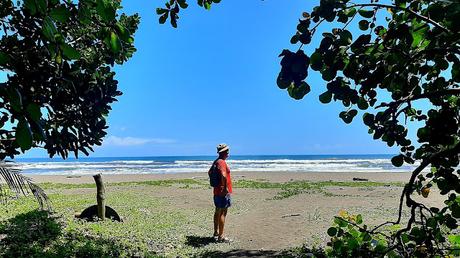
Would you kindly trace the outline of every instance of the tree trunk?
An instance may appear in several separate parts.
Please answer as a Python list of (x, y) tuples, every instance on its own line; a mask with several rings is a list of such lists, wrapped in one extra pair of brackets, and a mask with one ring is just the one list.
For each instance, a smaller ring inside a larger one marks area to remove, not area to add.
[(97, 190), (97, 197), (98, 215), (99, 219), (104, 220), (105, 218), (105, 189), (103, 183), (101, 174), (98, 174), (93, 176), (96, 184)]

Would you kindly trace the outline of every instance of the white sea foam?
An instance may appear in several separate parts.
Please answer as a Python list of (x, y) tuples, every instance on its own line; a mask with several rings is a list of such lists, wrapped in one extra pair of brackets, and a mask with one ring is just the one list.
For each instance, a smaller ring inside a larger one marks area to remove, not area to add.
[[(167, 158), (159, 158), (155, 160), (114, 159), (99, 159), (79, 161), (53, 162), (17, 162), (16, 165), (26, 173), (56, 175), (86, 175), (98, 173), (111, 174), (151, 174), (174, 173), (199, 172), (207, 172), (213, 161), (211, 157), (206, 159), (194, 159), (187, 160), (183, 158), (178, 160), (174, 160), (171, 157)], [(252, 171), (256, 172), (260, 171), (269, 172), (279, 171), (292, 172), (407, 172), (413, 170), (416, 165), (405, 165), (397, 169), (391, 165), (390, 159), (378, 158), (352, 158), (334, 157), (330, 158), (312, 157), (305, 159), (296, 158), (292, 159), (286, 158), (262, 158), (256, 159), (229, 159), (228, 163), (233, 171)]]

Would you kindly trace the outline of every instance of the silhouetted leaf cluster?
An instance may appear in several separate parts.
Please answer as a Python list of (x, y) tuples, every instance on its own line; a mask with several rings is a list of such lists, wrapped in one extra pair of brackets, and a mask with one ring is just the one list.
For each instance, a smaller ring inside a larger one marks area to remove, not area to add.
[[(169, 17), (171, 25), (175, 28), (177, 28), (177, 20), (179, 19), (179, 15), (178, 15), (181, 9), (185, 9), (188, 7), (188, 3), (184, 0), (168, 0), (165, 4), (165, 8), (157, 8), (156, 11), (157, 15), (159, 15), (159, 24), (164, 24), (167, 20)], [(205, 8), (206, 10), (210, 9), (212, 4), (215, 3), (219, 3), (222, 1), (220, 0), (197, 0), (197, 4), (201, 7)]]
[(66, 159), (71, 151), (78, 157), (78, 151), (88, 155), (94, 145), (100, 145), (107, 129), (106, 117), (111, 109), (110, 105), (122, 93), (117, 89), (118, 84), (112, 67), (116, 64), (121, 64), (128, 60), (135, 52), (133, 36), (140, 20), (137, 15), (128, 16), (124, 14), (118, 15), (117, 10), (121, 8), (120, 1), (110, 0), (90, 0), (70, 1), (48, 0), (29, 0), (18, 2), (6, 0), (0, 2), (0, 27), (3, 31), (0, 40), (0, 70), (7, 72), (8, 80), (0, 84), (0, 159), (11, 157), (35, 147), (45, 148), (50, 156), (58, 155)]
[[(391, 159), (393, 165), (399, 167), (406, 163), (420, 165), (414, 172), (402, 195), (411, 211), (411, 217), (406, 227), (398, 231), (384, 243), (385, 248), (374, 253), (383, 255), (393, 250), (405, 255), (439, 254), (444, 255), (449, 254), (452, 244), (445, 236), (444, 228), (457, 230), (460, 217), (460, 183), (459, 177), (460, 127), (459, 98), (460, 46), (460, 3), (456, 1), (413, 1), (399, 0), (382, 2), (354, 3), (344, 0), (321, 0), (319, 6), (314, 7), (311, 13), (303, 13), (295, 34), (291, 39), (291, 44), (309, 44), (322, 22), (334, 23), (332, 30), (323, 32), (320, 44), (309, 57), (311, 69), (319, 72), (326, 83), (326, 91), (319, 96), (320, 103), (328, 103), (333, 100), (341, 102), (346, 109), (338, 115), (346, 123), (351, 123), (361, 110), (365, 111), (362, 116), (364, 123), (375, 140), (380, 139), (390, 146), (398, 146), (402, 152)], [(298, 61), (289, 56), (297, 55), (287, 50), (282, 51), (281, 70), (277, 83), (280, 88), (289, 90), (284, 81), (286, 71), (290, 71), (288, 79), (299, 85), (294, 79), (306, 79), (308, 66), (298, 70)], [(428, 207), (410, 197), (414, 193), (424, 193), (428, 198), (429, 189), (433, 184), (437, 185), (443, 195), (449, 195), (442, 209)], [(363, 248), (358, 235), (350, 231), (351, 241), (343, 247), (345, 234), (340, 236), (342, 240), (333, 242), (337, 255), (364, 256), (369, 254), (356, 252), (346, 253), (354, 248)], [(412, 121), (418, 123), (417, 135), (418, 145), (409, 140), (409, 125)], [(337, 237), (340, 227), (331, 229), (330, 236)], [(353, 33), (347, 29), (348, 25), (359, 27), (359, 31)], [(426, 166), (431, 166), (431, 173), (422, 172)], [(300, 40), (301, 35), (308, 35), (308, 40)], [(419, 103), (429, 103), (429, 109)]]

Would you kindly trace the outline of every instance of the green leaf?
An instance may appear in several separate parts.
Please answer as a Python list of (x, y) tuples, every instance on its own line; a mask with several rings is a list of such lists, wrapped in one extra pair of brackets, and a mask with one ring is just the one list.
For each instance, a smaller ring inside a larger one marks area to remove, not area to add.
[(321, 70), (322, 66), (323, 66), (322, 57), (320, 53), (319, 52), (315, 52), (311, 55), (310, 60), (310, 65), (313, 70), (317, 71)]
[(359, 112), (355, 109), (350, 109), (352, 110), (348, 111), (349, 115), (353, 117), (355, 117), (358, 113)]
[(357, 110), (353, 109), (347, 112), (345, 111), (342, 111), (339, 115), (339, 116), (345, 123), (350, 124), (355, 116), (358, 114)]
[(50, 11), (50, 15), (53, 19), (62, 23), (66, 22), (70, 16), (70, 11), (64, 6), (59, 6)]
[(112, 52), (117, 53), (121, 51), (122, 46), (119, 38), (115, 32), (111, 32), (110, 35), (110, 47), (112, 51)]
[(282, 76), (278, 76), (277, 80), (277, 84), (280, 89), (286, 89), (291, 85), (291, 81), (282, 80), (281, 77)]
[(23, 4), (24, 4), (25, 9), (29, 11), (31, 15), (35, 15), (37, 11), (37, 7), (35, 1), (36, 0), (24, 0)]
[(28, 10), (31, 15), (36, 15), (38, 11), (38, 13), (45, 14), (47, 10), (47, 0), (24, 0), (23, 4), (24, 4), (25, 9)]
[(55, 36), (58, 32), (55, 25), (53, 20), (49, 16), (44, 19), (42, 27), (42, 32), (45, 38), (49, 40), (50, 42), (54, 42), (55, 40)]
[(427, 24), (425, 27), (419, 28), (414, 32), (412, 32), (413, 41), (411, 47), (415, 48), (416, 46), (417, 48), (422, 41), (422, 40), (426, 41), (430, 42), (429, 41), (426, 37), (426, 33), (428, 32), (429, 28), (429, 27)]
[(425, 127), (421, 127), (423, 128), (419, 128), (417, 132), (417, 136), (421, 141), (425, 141), (430, 138), (431, 132), (430, 134), (430, 129)]
[(17, 143), (23, 152), (31, 148), (33, 139), (32, 136), (32, 132), (29, 126), (29, 125), (25, 119), (20, 119), (17, 125), (16, 130), (15, 136), (16, 140)]
[(2, 52), (0, 52), (0, 66), (6, 65), (10, 60), (10, 58), (6, 53)]
[(177, 28), (177, 21), (176, 14), (172, 12), (171, 13), (170, 22), (172, 26), (172, 27)]
[(189, 6), (188, 5), (185, 0), (179, 0), (177, 1), (180, 7), (184, 9), (185, 9)]
[(76, 49), (69, 45), (65, 43), (61, 45), (60, 46), (63, 56), (70, 60), (75, 60), (80, 58), (80, 53)]
[(363, 241), (364, 241), (368, 242), (372, 240), (372, 236), (368, 233), (367, 232), (363, 232), (363, 237), (362, 235)]
[(362, 215), (360, 214), (358, 214), (356, 218), (356, 222), (357, 224), (361, 224), (363, 222)]
[(362, 9), (358, 11), (361, 16), (365, 18), (369, 18), (373, 17), (374, 13), (374, 11), (372, 10), (366, 10)]
[(459, 246), (460, 248), (460, 234), (456, 235), (449, 235), (448, 238), (449, 242), (455, 246)]
[(116, 24), (117, 32), (121, 40), (123, 40), (125, 42), (129, 42), (131, 36), (129, 30), (122, 25), (118, 22)]
[(327, 67), (327, 65), (324, 70), (321, 71), (322, 77), (325, 81), (329, 81), (333, 80), (336, 76), (337, 75), (337, 71), (331, 67)]
[(8, 88), (7, 91), (7, 95), (10, 102), (10, 104), (14, 111), (19, 112), (23, 111), (22, 110), (22, 104), (23, 104), (22, 100), (22, 96), (20, 92), (19, 92), (17, 88)]
[(42, 14), (45, 14), (47, 11), (48, 1), (46, 0), (35, 0), (36, 5), (37, 9), (38, 12)]
[(112, 5), (110, 1), (104, 0), (97, 0), (96, 4), (97, 4), (96, 8), (97, 12), (102, 19), (107, 22), (110, 22), (114, 20), (116, 16), (116, 10)]
[(437, 224), (437, 222), (435, 218), (431, 217), (432, 218), (428, 218), (426, 222), (426, 224), (427, 226), (432, 228), (436, 228)]
[(299, 35), (295, 34), (297, 35), (292, 36), (291, 40), (290, 41), (291, 44), (297, 44), (299, 40)]
[(356, 8), (352, 8), (345, 10), (344, 13), (346, 15), (349, 17), (351, 17), (355, 15), (357, 11), (356, 12)]
[(343, 23), (347, 23), (348, 19), (349, 20), (348, 16), (344, 15), (342, 11), (341, 13), (340, 10), (338, 13), (338, 17), (337, 21)]
[(342, 30), (344, 31), (341, 31), (339, 35), (340, 35), (340, 38), (339, 43), (342, 45), (347, 45), (351, 44), (352, 40), (352, 36), (351, 32), (347, 30)]
[(164, 24), (166, 21), (169, 15), (169, 12), (166, 12), (166, 13), (159, 17), (159, 22), (160, 24)]
[(450, 208), (452, 212), (451, 213), (452, 217), (459, 219), (460, 219), (460, 205), (459, 205), (455, 203), (450, 207)]
[(29, 116), (33, 121), (38, 123), (42, 115), (40, 110), (40, 106), (35, 103), (29, 103), (26, 108), (26, 110), (29, 115)]
[(401, 167), (403, 165), (404, 161), (404, 156), (402, 155), (396, 155), (398, 156), (394, 156), (391, 160), (392, 164), (396, 167)]
[(309, 21), (308, 23), (306, 22), (301, 21), (297, 26), (297, 30), (301, 33), (307, 33), (309, 28)]
[(452, 79), (456, 82), (460, 82), (460, 64), (459, 62), (455, 62), (452, 66), (451, 72), (452, 76)]
[(160, 15), (168, 12), (168, 9), (161, 8), (157, 8), (156, 10), (156, 14)]
[(302, 99), (305, 95), (309, 93), (311, 89), (309, 85), (305, 82), (303, 82), (298, 86), (293, 85), (295, 84), (291, 84), (288, 88), (288, 92), (291, 97), (297, 100), (298, 100)]
[(364, 31), (368, 29), (369, 27), (369, 22), (366, 20), (361, 20), (359, 23), (359, 28)]
[(330, 103), (332, 98), (332, 92), (328, 91), (327, 91), (323, 93), (319, 96), (319, 98), (320, 102), (324, 104)]
[(362, 97), (361, 96), (358, 100), (357, 104), (359, 109), (364, 110), (366, 110), (369, 106), (367, 101)]
[(333, 249), (336, 250), (341, 250), (344, 245), (343, 241), (339, 240), (337, 240), (333, 242)]
[(337, 233), (337, 228), (333, 227), (331, 227), (327, 230), (327, 234), (331, 237), (335, 236)]
[(334, 223), (338, 225), (340, 227), (345, 227), (349, 224), (347, 222), (340, 218), (336, 217), (334, 219)]
[(348, 248), (350, 248), (352, 250), (356, 249), (359, 245), (358, 241), (354, 238), (349, 238), (348, 241), (347, 246), (348, 244)]
[(374, 116), (373, 114), (365, 113), (363, 116), (363, 120), (364, 124), (370, 127), (374, 124)]

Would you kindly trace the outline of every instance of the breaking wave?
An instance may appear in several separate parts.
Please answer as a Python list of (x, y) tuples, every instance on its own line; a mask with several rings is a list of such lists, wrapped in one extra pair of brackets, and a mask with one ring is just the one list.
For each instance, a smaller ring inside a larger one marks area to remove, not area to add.
[[(206, 156), (200, 157), (162, 157), (122, 158), (88, 158), (77, 160), (57, 161), (46, 159), (22, 159), (17, 161), (16, 164), (24, 173), (50, 175), (90, 175), (98, 173), (109, 174), (151, 174), (174, 173), (201, 172), (207, 172), (213, 161), (214, 157)], [(407, 165), (397, 168), (392, 166), (389, 155), (379, 156), (366, 155), (354, 156), (348, 156), (232, 156), (228, 163), (232, 171), (271, 172), (408, 172), (414, 169), (414, 165)]]

